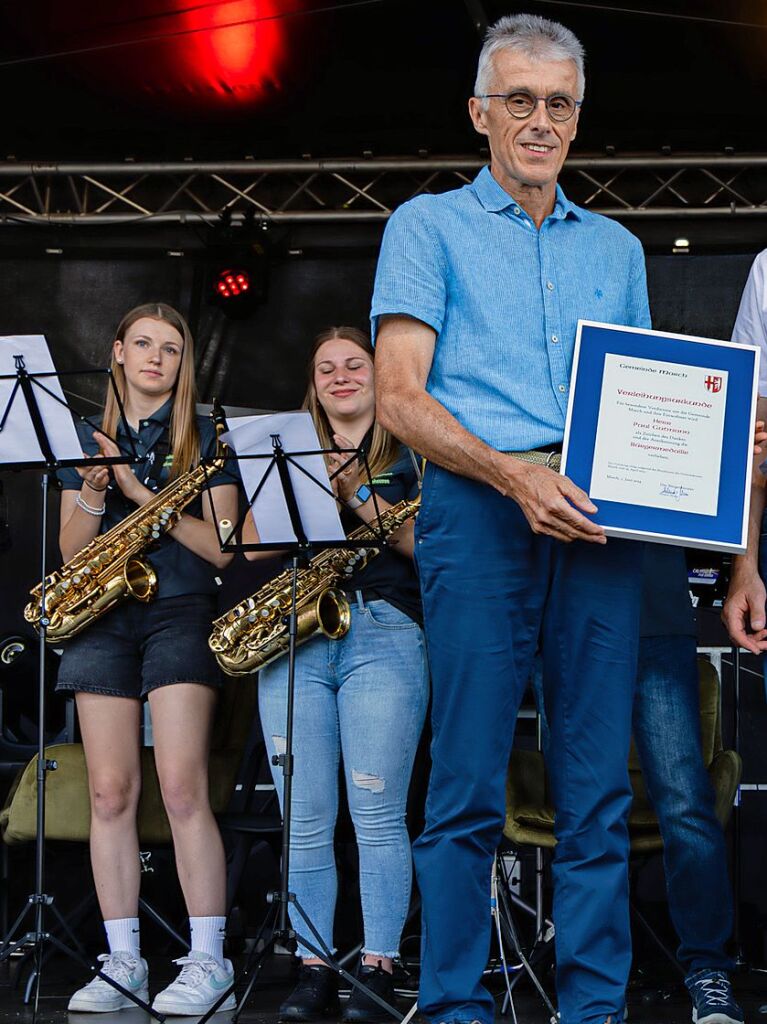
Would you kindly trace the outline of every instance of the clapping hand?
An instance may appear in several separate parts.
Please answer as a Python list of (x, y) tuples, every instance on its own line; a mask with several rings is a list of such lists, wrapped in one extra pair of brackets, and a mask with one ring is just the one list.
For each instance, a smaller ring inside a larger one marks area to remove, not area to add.
[[(331, 478), (331, 485), (336, 496), (343, 501), (348, 501), (354, 495), (361, 485), (360, 469), (358, 460), (353, 453), (331, 451), (327, 457), (328, 467)], [(356, 447), (349, 439), (339, 434), (334, 434), (333, 439), (340, 449), (352, 449)]]

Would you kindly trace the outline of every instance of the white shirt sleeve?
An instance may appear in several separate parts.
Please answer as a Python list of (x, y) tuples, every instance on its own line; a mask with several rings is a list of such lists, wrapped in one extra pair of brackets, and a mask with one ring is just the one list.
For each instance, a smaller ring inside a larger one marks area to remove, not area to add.
[(758, 390), (760, 397), (767, 397), (767, 250), (763, 250), (755, 259), (750, 271), (742, 296), (731, 338), (733, 342), (756, 345), (760, 348), (759, 384)]

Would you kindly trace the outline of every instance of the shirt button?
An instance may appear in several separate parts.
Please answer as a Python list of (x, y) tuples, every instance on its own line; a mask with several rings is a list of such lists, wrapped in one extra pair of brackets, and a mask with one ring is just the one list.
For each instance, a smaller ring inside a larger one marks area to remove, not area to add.
[(514, 214), (516, 215), (520, 215), (521, 211), (521, 209), (517, 206), (516, 205), (513, 209)]
[(562, 384), (558, 385), (558, 390), (563, 394), (566, 390), (566, 385)]
[(554, 291), (554, 286), (553, 282), (549, 281), (546, 284), (546, 288), (550, 291)]
[(143, 424), (141, 424), (145, 427), (148, 427), (149, 425), (149, 421), (143, 421)]
[(559, 340), (557, 334), (552, 334), (551, 339), (552, 343), (557, 344)]

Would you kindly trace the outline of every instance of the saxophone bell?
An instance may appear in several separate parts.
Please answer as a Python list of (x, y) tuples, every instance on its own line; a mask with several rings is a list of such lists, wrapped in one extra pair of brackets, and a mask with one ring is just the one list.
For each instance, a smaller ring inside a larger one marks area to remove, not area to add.
[(316, 623), (322, 633), (330, 639), (340, 639), (348, 633), (351, 625), (351, 611), (349, 602), (344, 592), (336, 588), (331, 587), (322, 592), (317, 599), (315, 609)]
[(158, 589), (158, 580), (155, 570), (149, 562), (139, 558), (131, 558), (125, 563), (124, 576), (127, 592), (136, 600), (146, 603), (153, 599)]

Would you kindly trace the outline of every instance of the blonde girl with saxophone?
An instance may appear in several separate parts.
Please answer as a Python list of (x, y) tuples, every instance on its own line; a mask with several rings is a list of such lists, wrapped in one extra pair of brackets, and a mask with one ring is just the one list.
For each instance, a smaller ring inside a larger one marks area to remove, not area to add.
[[(147, 1002), (148, 967), (140, 955), (138, 909), (140, 868), (136, 816), (141, 783), (140, 726), (144, 698), (151, 708), (155, 762), (174, 844), (178, 874), (191, 924), (191, 949), (175, 981), (154, 999), (154, 1007), (163, 1013), (201, 1015), (232, 980), (232, 966), (222, 955), (225, 906), (225, 861), (221, 838), (209, 805), (207, 765), (211, 724), (221, 678), (206, 642), (215, 607), (214, 569), (222, 569), (231, 558), (219, 550), (212, 501), (206, 492), (183, 512), (178, 523), (147, 552), (160, 582), (157, 598), (146, 604), (128, 599), (66, 643), (56, 689), (74, 692), (88, 771), (91, 809), (91, 861), (98, 899), (107, 934), (109, 952), (101, 956), (102, 971)], [(120, 321), (112, 347), (111, 367), (128, 423), (122, 422), (114, 396), (109, 392), (102, 421), (104, 433), (81, 432), (85, 454), (119, 455), (119, 449), (105, 434), (127, 441), (130, 437), (142, 462), (136, 465), (97, 466), (59, 471), (63, 487), (59, 541), (66, 562), (94, 538), (155, 497), (157, 491), (213, 454), (217, 443), (211, 422), (196, 415), (193, 338), (184, 318), (170, 306), (160, 303), (135, 307)], [(71, 996), (69, 1011), (108, 1012), (135, 1005), (98, 976)], [(210, 481), (215, 490), (215, 517), (236, 518), (237, 487), (223, 472)]]
[[(346, 791), (359, 851), (364, 940), (360, 979), (388, 1002), (394, 1002), (392, 971), (408, 909), (411, 883), (411, 850), (405, 820), (408, 786), (428, 700), (428, 680), (418, 587), (413, 562), (413, 521), (392, 534), (387, 549), (342, 584), (351, 605), (352, 621), (348, 634), (338, 641), (317, 635), (297, 650), (294, 723), (295, 759), (289, 887), (331, 950), (337, 885), (333, 838), (338, 806), (338, 766), (343, 754)], [(318, 335), (311, 353), (305, 407), (311, 411), (323, 449), (363, 447), (367, 454), (381, 511), (418, 494), (418, 480), (411, 454), (375, 421), (374, 353), (367, 334), (354, 328), (334, 326)], [(314, 1021), (339, 1014), (337, 975), (307, 949), (299, 947), (302, 964), (297, 987), (280, 1008), (280, 1021)], [(271, 756), (283, 752), (286, 718), (287, 660), (282, 658), (260, 671), (259, 706), (265, 740)], [(347, 533), (377, 515), (374, 501), (355, 461), (334, 479), (334, 489), (354, 511), (341, 513)], [(355, 988), (341, 1015), (346, 1022), (388, 1020), (387, 1013)], [(331, 473), (341, 468), (350, 457), (332, 451), (327, 460)], [(258, 538), (250, 517), (243, 532), (245, 541)], [(282, 799), (282, 769), (272, 768), (274, 781)], [(299, 917), (292, 922), (299, 933), (310, 934)]]

